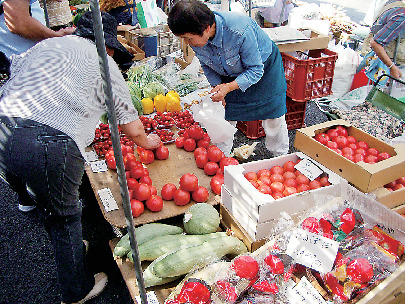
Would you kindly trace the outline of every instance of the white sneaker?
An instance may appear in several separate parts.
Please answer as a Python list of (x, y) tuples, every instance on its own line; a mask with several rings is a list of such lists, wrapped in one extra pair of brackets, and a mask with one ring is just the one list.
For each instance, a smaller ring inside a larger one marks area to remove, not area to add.
[[(89, 300), (99, 295), (105, 288), (107, 284), (108, 280), (108, 278), (106, 274), (102, 272), (101, 272), (94, 275), (95, 279), (95, 284), (91, 291), (86, 295), (86, 297), (79, 301), (75, 303), (71, 303), (74, 304), (80, 304), (84, 303)], [(64, 302), (61, 303), (64, 304)]]
[(34, 205), (28, 206), (19, 204), (18, 207), (18, 209), (22, 212), (29, 212), (35, 209), (37, 207)]

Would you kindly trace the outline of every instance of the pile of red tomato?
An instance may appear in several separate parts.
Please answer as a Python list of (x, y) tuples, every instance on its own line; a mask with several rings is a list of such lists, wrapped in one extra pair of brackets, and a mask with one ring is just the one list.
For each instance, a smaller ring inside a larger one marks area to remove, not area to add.
[(176, 125), (179, 129), (184, 129), (188, 128), (193, 125), (198, 125), (198, 122), (195, 122), (195, 121), (192, 114), (188, 110), (184, 110), (184, 111), (177, 112), (173, 112), (171, 113)]
[(386, 188), (391, 191), (393, 191), (405, 188), (405, 176), (400, 178), (399, 178), (383, 186)]
[(322, 187), (330, 185), (328, 177), (324, 174), (311, 181), (303, 174), (299, 171), (295, 169), (295, 166), (300, 160), (295, 161), (287, 161), (281, 166), (277, 165), (272, 167), (269, 169), (261, 169), (256, 172), (249, 171), (244, 174), (245, 177), (259, 192), (270, 195), (275, 199), (277, 199), (301, 192), (317, 189)]
[[(108, 124), (100, 123), (98, 127), (95, 130), (95, 136), (93, 142), (93, 147), (98, 156), (105, 156), (106, 153), (111, 149), (112, 145), (111, 135), (110, 131), (109, 126)], [(128, 139), (125, 134), (123, 134), (121, 129), (118, 125), (118, 129), (120, 134), (120, 140), (121, 144), (127, 147), (132, 148), (132, 152), (133, 152), (134, 142)]]
[(355, 163), (362, 161), (366, 163), (373, 164), (391, 157), (389, 153), (385, 152), (381, 152), (377, 149), (369, 146), (366, 142), (362, 141), (358, 141), (355, 137), (349, 135), (347, 129), (343, 126), (339, 125), (334, 128), (329, 129), (325, 132), (316, 134), (314, 138), (319, 142), (339, 154), (351, 161)]
[(208, 190), (204, 187), (200, 185), (197, 176), (191, 173), (187, 173), (182, 175), (179, 181), (179, 185), (178, 189), (174, 183), (168, 183), (163, 186), (161, 190), (161, 195), (163, 199), (168, 200), (174, 200), (175, 205), (182, 206), (186, 205), (190, 202), (191, 198), (196, 202), (200, 203), (208, 201), (209, 194)]

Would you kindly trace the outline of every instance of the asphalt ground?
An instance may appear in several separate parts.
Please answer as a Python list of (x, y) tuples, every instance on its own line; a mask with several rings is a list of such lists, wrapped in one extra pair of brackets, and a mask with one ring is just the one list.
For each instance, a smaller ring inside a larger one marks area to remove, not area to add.
[[(47, 304), (60, 303), (60, 295), (55, 268), (56, 266), (49, 238), (36, 212), (22, 213), (17, 209), (18, 200), (16, 196), (4, 182), (0, 182), (0, 304)], [(84, 238), (90, 242), (90, 249), (87, 257), (91, 267), (94, 272), (104, 271), (109, 275), (109, 281), (107, 287), (100, 296), (86, 302), (90, 304), (126, 304), (133, 303), (131, 296), (111, 253), (108, 242), (115, 237), (112, 226), (104, 219), (86, 175), (84, 176), (80, 191), (84, 203), (83, 216), (83, 230)], [(251, 156), (247, 161), (267, 158), (271, 157), (265, 148), (263, 138), (253, 140), (248, 138), (238, 130), (234, 142), (235, 147), (244, 144), (251, 144), (256, 141), (260, 142), (255, 148), (255, 155)], [(305, 125), (313, 125), (327, 120), (326, 116), (318, 110), (314, 102), (308, 101), (305, 118)], [(290, 152), (297, 151), (293, 146), (295, 134), (295, 130), (289, 130), (290, 142)]]

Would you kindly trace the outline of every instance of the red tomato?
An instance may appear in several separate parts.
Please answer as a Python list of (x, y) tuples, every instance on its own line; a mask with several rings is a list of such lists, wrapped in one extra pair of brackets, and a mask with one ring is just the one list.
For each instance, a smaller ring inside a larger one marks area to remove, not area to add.
[(277, 181), (272, 183), (271, 182), (270, 187), (273, 193), (278, 192), (283, 193), (285, 187), (284, 186), (282, 182), (279, 182)]
[(260, 187), (259, 186), (259, 184), (258, 180), (249, 180), (250, 183), (256, 188)]
[(155, 150), (155, 155), (157, 159), (162, 160), (166, 160), (169, 156), (169, 150), (166, 146), (162, 145)]
[(403, 184), (397, 183), (392, 189), (395, 191), (400, 189), (405, 188), (405, 186)]
[(133, 197), (133, 190), (132, 189), (128, 189), (128, 193), (130, 201)]
[(381, 152), (377, 157), (377, 161), (381, 161), (389, 158), (392, 156), (389, 153), (385, 152)]
[(202, 147), (206, 149), (210, 146), (210, 140), (208, 139), (203, 138), (203, 139), (198, 140), (197, 143), (197, 147)]
[(190, 192), (181, 189), (177, 189), (174, 193), (173, 195), (174, 203), (179, 206), (182, 206), (187, 205), (190, 201)]
[(151, 193), (151, 195), (157, 195), (157, 190), (155, 186), (151, 185), (149, 185)]
[(144, 166), (140, 165), (139, 166), (131, 168), (130, 173), (130, 175), (132, 178), (139, 179), (143, 176), (144, 176), (144, 172), (143, 167)]
[(319, 133), (315, 135), (315, 140), (316, 140), (321, 143), (321, 144), (326, 145), (327, 142), (330, 141), (330, 137), (325, 133)]
[(132, 178), (128, 178), (127, 181), (127, 185), (128, 189), (136, 190), (135, 189), (138, 184), (138, 181), (136, 179)]
[(135, 187), (134, 192), (134, 198), (138, 200), (143, 201), (147, 200), (151, 195), (151, 193), (149, 185), (142, 183), (140, 183)]
[(284, 169), (280, 166), (272, 166), (274, 167), (270, 168), (270, 173), (272, 174), (276, 174), (283, 175), (284, 171)]
[(295, 173), (290, 171), (285, 171), (283, 175), (284, 179), (284, 180), (291, 179), (291, 178), (295, 179), (296, 177)]
[(351, 148), (353, 151), (357, 150), (357, 144), (355, 143), (349, 143), (347, 147)]
[(391, 181), (391, 182), (384, 185), (385, 188), (391, 188), (395, 187), (397, 183), (395, 182), (397, 181)]
[(162, 210), (163, 206), (163, 201), (161, 197), (157, 195), (151, 195), (146, 201), (146, 206), (150, 211), (155, 212)]
[(116, 170), (116, 161), (114, 157), (111, 157), (107, 159), (107, 164), (108, 168), (113, 169), (111, 170)]
[(219, 168), (219, 167), (218, 163), (210, 161), (204, 165), (204, 173), (207, 175), (212, 176), (216, 174)]
[(220, 161), (224, 156), (223, 152), (216, 146), (215, 145), (211, 145), (207, 150), (209, 162), (210, 161), (219, 163)]
[(284, 182), (284, 178), (283, 175), (277, 174), (272, 174), (270, 177), (271, 182), (282, 182), (280, 183)]
[(331, 150), (333, 151), (340, 155), (343, 155), (342, 151), (338, 148), (333, 149)]
[(320, 182), (318, 180), (314, 180), (309, 182), (309, 186), (311, 190), (317, 189), (322, 187)]
[(127, 179), (131, 177), (130, 175), (130, 171), (125, 171), (126, 180)]
[(353, 156), (353, 160), (351, 160), (355, 163), (362, 161), (364, 161), (364, 155), (362, 154), (356, 154)]
[(205, 202), (208, 200), (209, 194), (208, 190), (204, 187), (202, 186), (198, 186), (198, 188), (192, 192), (192, 199), (195, 201), (199, 203)]
[(305, 175), (301, 174), (296, 177), (296, 182), (297, 180), (298, 185), (304, 184), (308, 185), (310, 181), (309, 180)]
[(353, 136), (347, 136), (348, 143), (351, 144), (356, 144), (357, 143), (357, 139)]
[(291, 161), (287, 161), (287, 162), (283, 164), (283, 169), (285, 173), (287, 171), (291, 172), (295, 172), (296, 169), (294, 168), (295, 164), (295, 162)]
[(181, 136), (179, 137), (177, 137), (175, 141), (175, 144), (177, 148), (183, 148), (184, 146), (184, 144), (185, 138)]
[(398, 178), (396, 181), (397, 184), (401, 184), (405, 186), (405, 175), (404, 177)]
[(274, 199), (276, 200), (280, 198), (283, 198), (284, 197), (283, 193), (279, 192), (274, 192), (271, 194)]
[(174, 193), (177, 189), (177, 187), (172, 183), (168, 183), (164, 185), (163, 186), (161, 190), (161, 197), (165, 200), (172, 200), (173, 198)]
[(347, 146), (343, 148), (342, 149), (342, 153), (343, 155), (348, 154), (354, 155), (354, 150), (351, 148)]
[(224, 182), (224, 177), (220, 175), (216, 175), (212, 177), (210, 183), (211, 190), (216, 194), (219, 195), (221, 195), (221, 187)]
[(263, 184), (261, 185), (257, 188), (259, 192), (260, 192), (264, 194), (272, 194), (272, 191), (270, 186), (266, 184)]
[(310, 190), (310, 188), (308, 184), (300, 184), (299, 186), (298, 184), (297, 191), (298, 193)]
[(373, 155), (367, 155), (366, 157), (365, 155), (364, 162), (372, 164), (377, 163), (377, 156)]
[(378, 156), (379, 155), (379, 151), (375, 148), (370, 148), (367, 150), (367, 154), (370, 155)]
[(194, 151), (194, 158), (195, 158), (200, 154), (202, 153), (207, 154), (207, 149), (203, 147), (197, 147)]
[(369, 149), (369, 147), (367, 143), (363, 141), (359, 141), (358, 143), (357, 141), (357, 147), (362, 149), (367, 150)]
[(352, 154), (346, 153), (348, 154), (343, 154), (343, 158), (344, 157), (349, 160), (352, 161), (354, 160), (354, 155)]
[(131, 208), (133, 217), (135, 218), (140, 216), (144, 211), (144, 204), (140, 201), (135, 199), (131, 199), (133, 200), (130, 200)]
[(183, 190), (191, 192), (197, 189), (198, 185), (198, 177), (191, 173), (187, 173), (182, 175), (179, 181), (180, 187)]
[(183, 148), (185, 148), (183, 149), (189, 152), (193, 152), (196, 148), (196, 143), (195, 139), (191, 138), (186, 138), (188, 139), (185, 139)]
[(193, 125), (188, 130), (189, 137), (194, 139), (196, 140), (203, 139), (204, 133), (203, 129), (199, 126)]
[(327, 176), (322, 176), (324, 177), (321, 177), (319, 181), (322, 187), (328, 186), (332, 184), (330, 183)]
[(329, 136), (330, 140), (333, 140), (333, 138), (339, 135), (337, 130), (336, 128), (332, 128), (326, 131), (328, 132), (326, 134)]
[(257, 180), (258, 178), (256, 173), (251, 171), (252, 172), (248, 172), (244, 174), (244, 177), (249, 180)]
[(299, 185), (298, 184), (295, 178), (292, 178), (284, 180), (284, 182), (283, 183), (286, 188), (288, 187), (292, 187), (295, 188)]
[(132, 160), (132, 159), (128, 161), (128, 166), (130, 169), (128, 170), (130, 170), (135, 167), (139, 166), (143, 166), (142, 165), (139, 161), (135, 160)]
[(153, 162), (155, 157), (153, 152), (150, 150), (144, 149), (139, 156), (140, 157), (140, 161), (145, 164), (149, 164)]
[(236, 159), (232, 157), (224, 157), (220, 160), (219, 164), (221, 169), (224, 170), (224, 167), (230, 165), (238, 165), (239, 163), (240, 162)]
[(266, 176), (262, 176), (259, 178), (259, 182), (260, 180), (263, 184), (270, 185), (272, 182), (270, 178), (271, 177)]
[(285, 187), (284, 191), (283, 192), (284, 197), (294, 194), (298, 193), (297, 192), (297, 189), (294, 187)]
[(346, 137), (342, 136), (339, 135), (339, 136), (333, 138), (332, 140), (337, 143), (337, 147), (340, 149), (342, 149), (348, 145), (348, 142)]
[(359, 149), (355, 150), (355, 154), (362, 154), (360, 155), (366, 156), (367, 154), (366, 150), (362, 148), (357, 148)]
[(347, 137), (348, 136), (348, 132), (346, 128), (342, 126), (337, 126), (336, 128), (338, 135)]
[(270, 177), (271, 173), (270, 170), (266, 169), (261, 169), (255, 174), (257, 174), (257, 178), (260, 178), (262, 176), (266, 176)]
[(149, 175), (145, 175), (143, 176), (139, 179), (139, 183), (143, 183), (148, 185), (152, 185), (152, 180)]
[(203, 169), (206, 164), (207, 164), (208, 160), (208, 155), (205, 153), (199, 153), (201, 154), (197, 155), (196, 159), (195, 159), (197, 167), (201, 169)]
[(336, 149), (338, 148), (338, 144), (336, 142), (332, 141), (328, 141), (326, 145), (328, 148), (332, 149)]

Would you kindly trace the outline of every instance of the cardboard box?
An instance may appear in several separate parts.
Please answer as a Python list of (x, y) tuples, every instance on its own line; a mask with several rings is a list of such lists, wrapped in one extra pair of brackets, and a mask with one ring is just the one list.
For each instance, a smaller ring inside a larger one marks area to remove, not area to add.
[(387, 189), (383, 187), (379, 188), (378, 188), (371, 192), (371, 193), (376, 195), (378, 201), (383, 204), (389, 208), (394, 208), (403, 204), (405, 204), (405, 188), (400, 189), (395, 191), (390, 191)]
[(310, 40), (292, 43), (276, 44), (278, 47), (280, 52), (290, 52), (306, 50), (320, 49), (324, 49), (327, 48), (330, 40), (330, 37), (326, 35), (319, 33), (315, 31), (311, 30), (310, 39)]
[(394, 211), (402, 215), (405, 215), (405, 204), (401, 205), (397, 207), (393, 208)]
[[(349, 123), (340, 119), (326, 122), (297, 130), (294, 145), (296, 148), (341, 176), (363, 192), (370, 192), (396, 179), (405, 175), (405, 144), (399, 144), (395, 146), (391, 146), (353, 126)], [(362, 162), (355, 163), (347, 159), (318, 142), (313, 137), (318, 133), (325, 132), (329, 129), (338, 125), (342, 125), (347, 127), (349, 135), (354, 136), (357, 140), (367, 142), (370, 147), (376, 148), (381, 152), (388, 152), (391, 156), (390, 158), (379, 162), (375, 164), (369, 164)]]
[[(241, 214), (246, 213), (257, 223), (263, 223), (278, 218), (281, 212), (286, 212), (291, 214), (306, 210), (314, 200), (311, 195), (306, 202), (305, 197), (310, 193), (320, 193), (333, 191), (331, 186), (323, 187), (318, 189), (300, 193), (276, 200), (270, 195), (261, 193), (244, 177), (244, 173), (251, 171), (255, 172), (265, 168), (269, 169), (276, 165), (281, 165), (290, 160), (296, 162), (299, 158), (303, 159), (305, 158), (311, 160), (305, 154), (299, 152), (270, 159), (255, 161), (238, 165), (226, 166), (224, 171), (224, 185), (229, 192), (243, 207)], [(333, 186), (342, 181), (340, 177), (318, 163), (316, 161), (314, 165), (321, 169), (329, 175), (329, 180)]]

